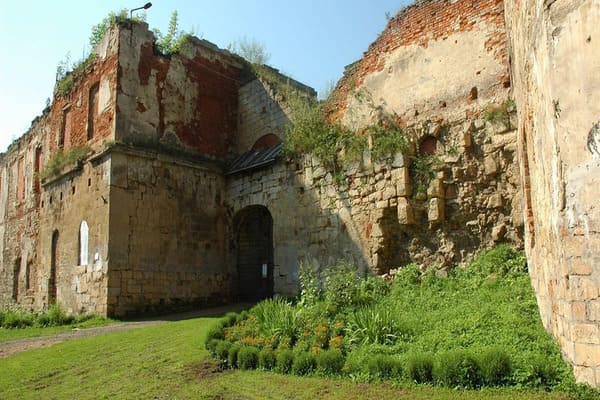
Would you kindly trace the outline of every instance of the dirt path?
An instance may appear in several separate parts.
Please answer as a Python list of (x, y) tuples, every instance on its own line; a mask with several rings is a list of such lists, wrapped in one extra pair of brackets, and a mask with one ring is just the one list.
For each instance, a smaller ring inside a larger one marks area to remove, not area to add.
[(83, 329), (75, 329), (71, 331), (49, 335), (13, 340), (0, 343), (0, 358), (8, 357), (19, 352), (48, 347), (65, 341), (100, 335), (110, 333), (143, 328), (160, 325), (172, 321), (176, 321), (204, 317), (216, 317), (221, 316), (228, 312), (233, 311), (237, 312), (248, 308), (252, 306), (249, 302), (230, 305), (163, 316), (133, 321), (119, 323), (106, 326)]

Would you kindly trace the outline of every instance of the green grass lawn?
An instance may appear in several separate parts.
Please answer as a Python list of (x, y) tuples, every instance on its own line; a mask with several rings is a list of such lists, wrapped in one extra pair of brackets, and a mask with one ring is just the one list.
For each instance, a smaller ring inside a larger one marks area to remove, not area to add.
[(200, 318), (184, 321), (167, 323), (156, 327), (138, 329), (60, 343), (49, 348), (28, 351), (0, 360), (0, 399), (291, 399), (472, 399), (564, 399), (564, 394), (539, 391), (519, 391), (511, 389), (480, 391), (461, 391), (429, 386), (394, 386), (390, 384), (370, 384), (313, 377), (306, 378), (254, 371), (245, 372), (228, 370), (221, 372), (209, 358), (203, 343), (209, 328), (217, 322), (218, 318)]

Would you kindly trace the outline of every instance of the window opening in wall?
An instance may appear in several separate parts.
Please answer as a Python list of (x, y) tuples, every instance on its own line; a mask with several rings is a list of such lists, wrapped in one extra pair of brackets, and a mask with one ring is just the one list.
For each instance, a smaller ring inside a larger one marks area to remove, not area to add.
[(75, 185), (74, 187), (73, 185), (71, 192), (72, 190), (72, 195), (74, 195), (76, 191)]
[(91, 186), (91, 178), (88, 178), (88, 187)]
[(34, 262), (30, 261), (27, 263), (25, 279), (25, 289), (27, 293), (31, 292), (32, 288), (32, 283), (34, 279), (33, 263)]
[(80, 229), (79, 254), (80, 256), (79, 265), (88, 265), (88, 251), (89, 229), (86, 221), (85, 220), (81, 222)]
[(94, 136), (95, 123), (95, 119), (98, 114), (98, 105), (99, 87), (99, 83), (95, 83), (90, 89), (89, 93), (88, 114), (87, 140), (91, 140)]
[(21, 272), (21, 257), (17, 257), (14, 264), (13, 277), (13, 293), (12, 297), (15, 302), (18, 301), (19, 295), (19, 279)]
[(57, 266), (59, 262), (59, 234), (58, 230), (55, 230), (52, 235), (51, 248), (51, 253), (50, 274), (48, 282), (48, 305), (56, 304), (57, 298)]
[(429, 135), (427, 135), (420, 141), (419, 148), (419, 154), (422, 156), (430, 156), (435, 155), (435, 154), (437, 150), (437, 144), (438, 140), (433, 136)]
[(23, 201), (25, 196), (25, 192), (24, 171), (23, 158), (22, 158), (18, 160), (17, 171), (17, 200), (19, 201)]
[(70, 146), (71, 117), (70, 116), (70, 106), (66, 106), (63, 110), (60, 130), (58, 144), (59, 148), (69, 148)]
[(42, 155), (42, 148), (38, 147), (35, 152), (34, 167), (34, 181), (33, 188), (36, 193), (40, 193), (41, 191), (41, 185), (39, 177), (41, 171)]
[(59, 198), (61, 202), (63, 198), (63, 194), (61, 191), (60, 193), (60, 197)]

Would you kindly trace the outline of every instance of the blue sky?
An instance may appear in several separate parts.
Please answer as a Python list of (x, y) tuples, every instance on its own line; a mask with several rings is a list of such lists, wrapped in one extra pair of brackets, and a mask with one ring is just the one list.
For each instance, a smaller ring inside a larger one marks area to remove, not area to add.
[[(336, 82), (342, 75), (345, 66), (357, 60), (385, 27), (387, 15), (394, 15), (401, 8), (409, 4), (409, 0), (306, 0), (298, 1), (276, 0), (172, 0), (154, 0), (146, 19), (150, 27), (166, 32), (170, 16), (174, 10), (178, 11), (180, 29), (193, 32), (198, 36), (224, 48), (243, 37), (261, 42), (271, 56), (269, 63), (283, 72), (321, 92), (332, 82)], [(109, 12), (141, 6), (147, 1), (76, 1), (58, 0), (52, 1), (0, 0), (0, 111), (0, 151), (4, 151), (10, 143), (28, 129), (32, 120), (43, 111), (47, 98), (52, 96), (57, 65), (69, 53), (74, 62), (89, 52), (88, 43), (91, 27), (102, 20)]]

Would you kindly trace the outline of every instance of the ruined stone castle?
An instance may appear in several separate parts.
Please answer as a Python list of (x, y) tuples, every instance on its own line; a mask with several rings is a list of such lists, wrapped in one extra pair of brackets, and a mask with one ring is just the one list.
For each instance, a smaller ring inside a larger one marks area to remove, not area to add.
[[(300, 263), (319, 268), (342, 258), (353, 262), (362, 272), (383, 273), (411, 262), (436, 268), (439, 272), (496, 243), (507, 242), (525, 248), (544, 326), (556, 337), (579, 380), (600, 386), (600, 215), (596, 197), (600, 166), (600, 53), (594, 50), (599, 36), (600, 4), (593, 0), (423, 0), (401, 10), (359, 60), (346, 68), (329, 105), (330, 116), (361, 135), (384, 111), (403, 126), (409, 148), (383, 159), (374, 156), (371, 140), (362, 152), (362, 157), (335, 174), (310, 155), (284, 157), (281, 150), (291, 118), (291, 108), (272, 80), (254, 72), (246, 61), (203, 40), (189, 39), (178, 53), (167, 57), (155, 51), (153, 35), (143, 23), (121, 23), (110, 30), (95, 50), (95, 60), (66, 93), (59, 93), (26, 133), (0, 157), (0, 301), (40, 309), (57, 302), (71, 312), (119, 316), (297, 292)], [(273, 77), (307, 96), (315, 96), (314, 90), (265, 67)], [(416, 175), (414, 164), (425, 158), (434, 159), (425, 182)]]

